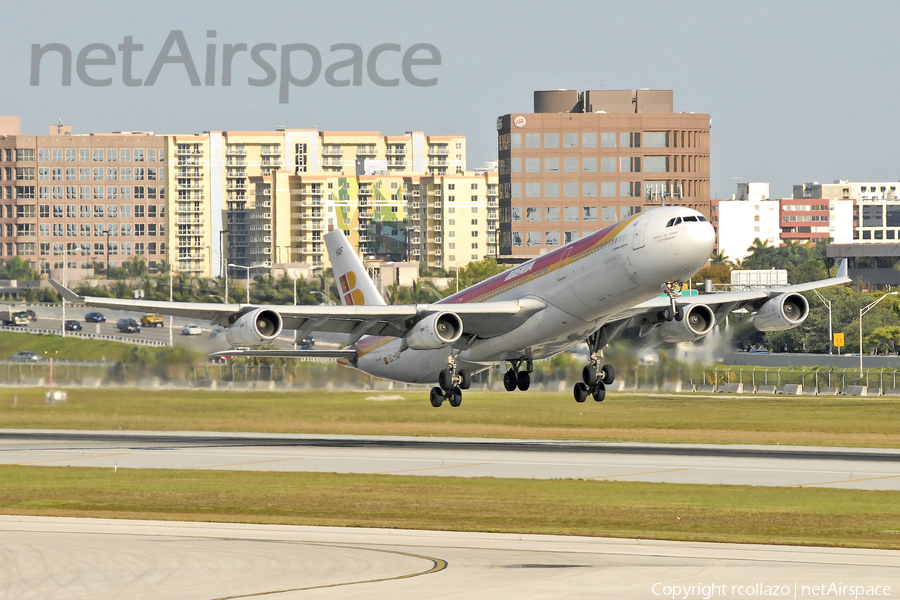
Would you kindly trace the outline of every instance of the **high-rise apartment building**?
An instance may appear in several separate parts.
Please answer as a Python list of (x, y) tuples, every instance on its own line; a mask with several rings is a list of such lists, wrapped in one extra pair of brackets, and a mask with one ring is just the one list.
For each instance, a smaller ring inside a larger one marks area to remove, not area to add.
[(673, 113), (673, 92), (656, 90), (621, 91), (591, 90), (583, 92), (560, 90), (534, 93), (534, 113), (509, 113), (498, 118), (500, 255), (527, 259), (636, 213), (663, 204), (688, 206), (709, 215), (709, 114)]
[(65, 268), (89, 268), (96, 262), (115, 267), (137, 255), (142, 255), (151, 269), (166, 257), (167, 216), (166, 151), (164, 138), (146, 132), (79, 135), (71, 133), (71, 125), (52, 125), (47, 136), (23, 136), (19, 130), (18, 118), (2, 117), (0, 124), (0, 258), (20, 256), (43, 273)]
[(383, 136), (378, 132), (321, 132), (317, 130), (213, 131), (196, 134), (157, 135), (142, 133), (72, 135), (70, 126), (52, 126), (50, 136), (20, 136), (19, 117), (0, 117), (0, 257), (23, 256), (44, 272), (67, 265), (83, 267), (108, 260), (112, 267), (137, 254), (144, 255), (151, 270), (166, 260), (178, 271), (201, 276), (219, 275), (226, 264), (236, 265), (233, 275), (244, 275), (243, 267), (268, 267), (275, 263), (306, 262), (317, 268), (330, 266), (321, 239), (330, 228), (341, 227), (365, 258), (421, 261), (433, 268), (451, 268), (497, 253), (497, 173), (489, 170), (466, 172), (466, 139), (461, 136), (430, 136), (414, 131), (402, 136)]

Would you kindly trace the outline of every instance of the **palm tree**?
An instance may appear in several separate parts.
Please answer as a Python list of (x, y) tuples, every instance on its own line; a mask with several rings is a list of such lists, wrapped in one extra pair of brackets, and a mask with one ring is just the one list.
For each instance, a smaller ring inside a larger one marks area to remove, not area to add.
[(711, 266), (720, 266), (722, 265), (729, 266), (733, 264), (731, 260), (721, 251), (714, 251), (711, 257)]
[(741, 262), (741, 267), (745, 269), (768, 269), (774, 267), (775, 257), (777, 250), (773, 247), (768, 245), (768, 240), (764, 241), (757, 237), (747, 249), (749, 253)]

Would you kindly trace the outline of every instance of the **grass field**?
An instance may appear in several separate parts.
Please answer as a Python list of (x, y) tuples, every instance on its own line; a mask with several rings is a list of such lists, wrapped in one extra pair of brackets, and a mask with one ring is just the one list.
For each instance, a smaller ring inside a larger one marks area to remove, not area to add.
[(133, 348), (133, 344), (104, 340), (96, 340), (73, 337), (63, 337), (56, 335), (43, 335), (20, 333), (0, 332), (0, 360), (5, 360), (21, 350), (30, 350), (38, 353), (45, 357), (64, 360), (95, 361), (103, 360), (112, 361), (118, 361), (126, 350)]
[(784, 396), (780, 397), (610, 394), (605, 402), (577, 404), (568, 393), (543, 393), (467, 392), (461, 408), (432, 408), (422, 391), (404, 392), (401, 400), (366, 400), (383, 392), (236, 392), (117, 389), (69, 389), (67, 404), (45, 405), (43, 389), (0, 389), (0, 428), (14, 428), (224, 431), (529, 438), (695, 443), (778, 444), (877, 447), (900, 447), (900, 401), (886, 397), (838, 397)]
[(105, 469), (84, 468), (0, 466), (0, 511), (6, 514), (259, 523), (576, 535), (681, 540), (787, 544), (900, 549), (900, 505), (894, 492), (807, 488), (803, 489), (561, 480), (418, 477), (308, 473)]

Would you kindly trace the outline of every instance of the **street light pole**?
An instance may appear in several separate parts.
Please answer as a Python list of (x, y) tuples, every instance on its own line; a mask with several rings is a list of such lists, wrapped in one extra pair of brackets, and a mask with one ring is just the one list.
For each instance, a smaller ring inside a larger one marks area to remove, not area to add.
[(859, 310), (859, 341), (860, 345), (859, 352), (859, 364), (860, 378), (863, 374), (863, 337), (862, 316), (871, 310), (882, 300), (889, 296), (895, 296), (899, 293), (895, 291), (885, 294), (876, 300)]
[[(169, 262), (168, 268), (169, 272), (169, 302), (172, 303), (173, 299), (173, 264), (171, 258), (171, 254), (168, 254), (167, 258), (169, 258), (168, 262)], [(169, 314), (169, 346), (172, 347), (173, 345), (173, 316)]]
[(266, 265), (253, 265), (247, 266), (228, 263), (227, 267), (241, 268), (246, 270), (246, 279), (247, 283), (246, 296), (246, 303), (250, 305), (250, 270), (254, 268), (264, 268)]

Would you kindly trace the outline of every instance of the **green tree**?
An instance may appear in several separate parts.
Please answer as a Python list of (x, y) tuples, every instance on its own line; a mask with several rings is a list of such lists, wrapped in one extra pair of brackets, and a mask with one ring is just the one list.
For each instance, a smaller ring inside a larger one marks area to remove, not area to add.
[(900, 326), (896, 325), (887, 325), (873, 329), (871, 333), (865, 337), (865, 347), (868, 351), (878, 353), (879, 350), (885, 353), (896, 354), (897, 350), (900, 345)]
[(40, 275), (33, 267), (31, 263), (17, 256), (10, 259), (0, 260), (0, 279), (19, 280), (31, 281), (39, 279)]
[[(457, 272), (459, 284), (459, 291), (464, 289), (500, 273), (506, 270), (508, 267), (504, 265), (499, 265), (494, 257), (485, 257), (481, 261), (468, 263), (465, 267), (459, 268)], [(455, 292), (455, 282), (451, 280), (451, 287)]]

